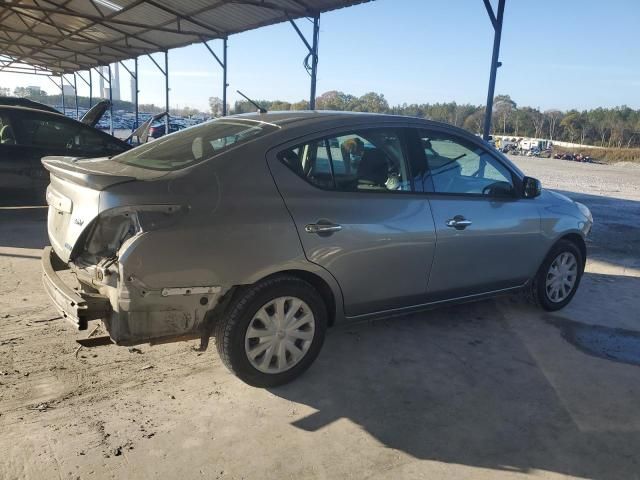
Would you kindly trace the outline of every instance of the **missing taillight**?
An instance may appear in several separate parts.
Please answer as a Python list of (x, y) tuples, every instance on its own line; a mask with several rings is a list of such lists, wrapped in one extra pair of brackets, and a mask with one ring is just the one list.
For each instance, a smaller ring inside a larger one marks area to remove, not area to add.
[(174, 224), (188, 209), (177, 205), (145, 205), (133, 207), (121, 207), (106, 211), (99, 215), (93, 223), (87, 234), (83, 252), (78, 252), (86, 261), (95, 264), (106, 258), (116, 258), (121, 247), (130, 238), (140, 233), (166, 228)]
[(126, 240), (137, 234), (140, 230), (136, 212), (128, 212), (115, 215), (102, 215), (97, 218), (88, 236), (85, 246), (85, 257), (92, 257), (96, 262), (103, 258), (108, 258), (115, 257), (118, 251)]

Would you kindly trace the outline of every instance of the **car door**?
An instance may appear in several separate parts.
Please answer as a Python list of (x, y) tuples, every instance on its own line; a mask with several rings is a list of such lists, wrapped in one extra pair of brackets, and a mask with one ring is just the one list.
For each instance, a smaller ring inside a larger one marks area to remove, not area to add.
[(269, 164), (279, 190), (294, 221), (308, 260), (322, 266), (336, 278), (342, 290), (346, 316), (356, 316), (423, 303), (435, 245), (435, 230), (428, 203), (423, 197), (412, 192), (403, 129), (391, 128), (356, 129), (300, 140), (271, 151), (268, 155)]
[(3, 109), (0, 113), (0, 187), (4, 190), (19, 191), (33, 193), (39, 191), (41, 194), (48, 183), (48, 174), (40, 162), (40, 149), (27, 143), (28, 132), (24, 130), (22, 120), (23, 110)]
[(429, 169), (423, 185), (429, 199), (437, 236), (437, 247), (428, 285), (428, 294), (431, 301), (468, 296), (519, 286), (525, 283), (537, 270), (537, 262), (545, 245), (541, 238), (540, 217), (535, 199), (523, 198), (519, 177), (512, 168), (487, 146), (480, 141), (445, 131), (418, 129), (418, 140), (425, 155)]

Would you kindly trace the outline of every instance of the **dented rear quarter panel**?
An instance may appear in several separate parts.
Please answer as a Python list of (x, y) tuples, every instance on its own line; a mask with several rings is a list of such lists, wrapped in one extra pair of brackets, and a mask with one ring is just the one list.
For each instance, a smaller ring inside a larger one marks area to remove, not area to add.
[[(336, 301), (335, 319), (342, 319), (342, 295), (334, 278), (325, 270), (306, 259), (296, 228), (270, 173), (264, 155), (264, 146), (256, 142), (235, 151), (233, 155), (223, 155), (181, 174), (172, 174), (159, 180), (132, 182), (114, 186), (100, 193), (100, 211), (126, 206), (149, 204), (172, 204), (187, 205), (186, 210), (172, 226), (142, 233), (128, 240), (119, 251), (119, 289), (110, 293), (119, 321), (113, 321), (111, 330), (126, 327), (128, 331), (110, 332), (118, 343), (142, 343), (136, 339), (142, 335), (156, 337), (198, 330), (210, 310), (224, 293), (234, 286), (251, 284), (274, 273), (291, 270), (302, 270), (317, 275), (329, 285)], [(221, 286), (220, 294), (203, 295), (210, 301), (204, 306), (200, 304), (201, 295), (161, 297), (163, 287)], [(128, 322), (122, 321), (126, 315), (137, 317)]]

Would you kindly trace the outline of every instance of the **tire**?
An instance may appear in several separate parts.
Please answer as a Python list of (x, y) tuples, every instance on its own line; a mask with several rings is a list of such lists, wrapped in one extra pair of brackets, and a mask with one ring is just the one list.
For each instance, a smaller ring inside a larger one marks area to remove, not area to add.
[[(579, 248), (572, 242), (568, 240), (560, 240), (553, 247), (541, 265), (532, 284), (532, 296), (536, 304), (548, 311), (554, 311), (562, 309), (571, 301), (579, 286), (582, 275), (584, 271), (584, 262), (582, 254)], [(574, 276), (572, 286), (568, 289), (568, 284), (557, 279), (558, 267), (561, 267), (567, 271), (566, 278), (570, 279)], [(562, 291), (556, 290), (556, 295), (554, 295), (554, 279), (555, 281), (555, 286), (562, 285)], [(575, 270), (566, 267), (573, 261), (575, 261)], [(552, 265), (557, 261), (561, 262), (555, 264), (556, 269), (552, 271)], [(568, 259), (566, 264), (563, 264), (563, 259)], [(546, 283), (549, 279), (550, 284)]]
[[(230, 302), (224, 315), (216, 324), (215, 338), (218, 352), (225, 366), (245, 383), (255, 387), (275, 387), (292, 381), (306, 371), (317, 357), (323, 344), (327, 325), (327, 310), (323, 299), (313, 286), (298, 278), (290, 276), (278, 276), (241, 288)], [(250, 352), (257, 352), (262, 351), (254, 359), (250, 358)], [(284, 317), (278, 317), (280, 309)], [(298, 305), (300, 301), (299, 310), (293, 311)], [(289, 320), (288, 326), (281, 325)], [(296, 323), (304, 323), (296, 328)], [(272, 345), (264, 349), (267, 344)]]

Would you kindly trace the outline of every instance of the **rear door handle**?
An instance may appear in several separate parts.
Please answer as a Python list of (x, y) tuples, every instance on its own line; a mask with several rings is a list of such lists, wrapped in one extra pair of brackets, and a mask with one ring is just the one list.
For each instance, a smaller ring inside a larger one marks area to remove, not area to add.
[(340, 225), (335, 224), (315, 223), (317, 224), (308, 224), (305, 226), (305, 230), (307, 233), (320, 234), (329, 234), (340, 231), (344, 228)]
[(457, 230), (463, 230), (467, 227), (471, 225), (472, 223), (471, 221), (466, 219), (462, 216), (457, 214), (454, 218), (447, 220), (446, 225), (447, 227), (454, 228)]

